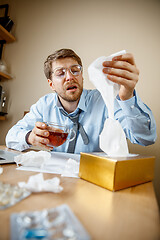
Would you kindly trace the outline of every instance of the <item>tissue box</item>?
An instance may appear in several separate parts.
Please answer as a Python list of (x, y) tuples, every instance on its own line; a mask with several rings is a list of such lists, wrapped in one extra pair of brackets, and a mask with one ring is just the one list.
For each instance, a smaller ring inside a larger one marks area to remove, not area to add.
[(143, 156), (139, 155), (134, 157), (127, 157), (121, 158), (123, 157), (112, 158), (103, 153), (81, 153), (79, 173), (79, 177), (93, 183), (112, 191), (114, 191), (126, 188), (143, 183), (148, 182), (153, 180), (154, 174), (154, 169), (155, 157), (149, 156)]

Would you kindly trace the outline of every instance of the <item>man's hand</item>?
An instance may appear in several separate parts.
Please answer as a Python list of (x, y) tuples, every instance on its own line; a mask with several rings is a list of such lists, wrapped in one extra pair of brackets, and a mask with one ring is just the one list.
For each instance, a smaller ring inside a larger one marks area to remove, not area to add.
[(113, 58), (112, 61), (105, 61), (103, 64), (104, 67), (103, 70), (104, 73), (107, 74), (108, 79), (113, 82), (121, 85), (120, 88), (119, 92), (119, 96), (121, 100), (126, 100), (132, 97), (133, 97), (133, 92), (138, 81), (139, 74), (139, 70), (137, 69), (133, 55), (129, 53), (128, 53)]
[(48, 150), (52, 150), (53, 148), (54, 147), (50, 147), (46, 145), (49, 144), (49, 138), (48, 140), (49, 132), (47, 130), (47, 125), (44, 123), (40, 122), (36, 122), (35, 126), (31, 132), (29, 134), (26, 140), (27, 140), (27, 143), (33, 145), (33, 146), (37, 146), (45, 148)]

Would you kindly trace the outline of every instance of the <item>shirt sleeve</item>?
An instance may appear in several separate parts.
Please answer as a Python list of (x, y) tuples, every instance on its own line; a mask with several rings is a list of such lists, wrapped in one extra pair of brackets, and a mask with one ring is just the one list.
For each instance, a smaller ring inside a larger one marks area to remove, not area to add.
[(151, 110), (150, 109), (146, 104), (144, 104), (138, 95), (135, 90), (134, 95), (135, 96), (130, 99), (125, 101), (121, 101), (119, 97), (117, 97), (115, 107), (116, 105), (115, 114), (115, 118), (120, 121), (120, 122), (125, 133), (128, 139), (133, 143), (139, 144), (145, 146), (152, 144), (155, 142), (157, 136), (156, 133), (156, 125), (154, 117)]
[(43, 118), (41, 112), (43, 105), (42, 99), (40, 99), (37, 103), (31, 106), (30, 111), (29, 113), (28, 113), (9, 130), (6, 137), (6, 146), (9, 148), (14, 149), (20, 151), (26, 150), (26, 149), (30, 148), (31, 144), (30, 146), (26, 141), (26, 137), (27, 133), (33, 129), (37, 121), (43, 121)]

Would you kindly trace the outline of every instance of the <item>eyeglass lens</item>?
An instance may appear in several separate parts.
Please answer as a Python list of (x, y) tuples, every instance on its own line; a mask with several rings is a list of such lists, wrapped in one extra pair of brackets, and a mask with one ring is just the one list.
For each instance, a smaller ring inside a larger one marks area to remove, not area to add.
[(81, 73), (81, 66), (79, 65), (73, 65), (69, 68), (59, 68), (55, 69), (55, 71), (53, 73), (55, 77), (62, 78), (65, 76), (67, 69), (69, 70), (72, 75), (77, 76)]

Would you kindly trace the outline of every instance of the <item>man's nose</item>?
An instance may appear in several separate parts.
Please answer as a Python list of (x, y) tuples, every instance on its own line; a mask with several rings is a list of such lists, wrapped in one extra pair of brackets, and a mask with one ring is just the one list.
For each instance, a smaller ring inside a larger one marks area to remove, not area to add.
[(65, 75), (66, 80), (69, 80), (74, 78), (72, 73), (71, 73), (69, 69), (66, 69), (66, 77)]

